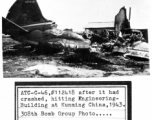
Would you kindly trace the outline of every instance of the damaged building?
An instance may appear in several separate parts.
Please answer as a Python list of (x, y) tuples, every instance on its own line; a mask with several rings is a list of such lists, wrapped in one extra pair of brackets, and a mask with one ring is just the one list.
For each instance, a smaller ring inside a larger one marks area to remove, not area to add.
[(93, 32), (98, 34), (102, 33), (105, 29), (110, 30), (114, 30), (115, 29), (114, 24), (114, 22), (110, 21), (112, 22), (91, 22), (87, 24), (84, 28), (86, 29), (84, 30), (89, 30)]

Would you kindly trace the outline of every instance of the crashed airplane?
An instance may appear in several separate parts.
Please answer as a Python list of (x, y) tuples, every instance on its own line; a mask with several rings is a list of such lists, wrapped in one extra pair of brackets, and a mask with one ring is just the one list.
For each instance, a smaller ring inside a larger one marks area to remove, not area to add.
[(145, 32), (139, 32), (141, 31), (131, 29), (130, 23), (131, 11), (131, 7), (130, 9), (129, 20), (127, 19), (126, 8), (122, 7), (116, 16), (115, 16), (113, 25), (113, 29), (111, 29), (101, 28), (101, 32), (99, 26), (95, 26), (97, 27), (96, 31), (94, 28), (87, 29), (90, 31), (88, 33), (87, 30), (82, 34), (77, 34), (79, 33), (72, 32), (72, 30), (61, 30), (57, 29), (57, 25), (54, 21), (45, 19), (43, 16), (41, 11), (36, 0), (16, 0), (16, 1), (12, 6), (9, 11), (9, 12), (6, 17), (7, 18), (2, 17), (2, 30), (3, 34), (8, 35), (10, 35), (12, 39), (16, 40), (24, 44), (41, 47), (45, 49), (47, 48), (59, 51), (63, 49), (64, 48), (80, 48), (79, 50), (85, 49), (86, 50), (94, 48), (91, 46), (95, 43), (99, 44), (100, 50), (99, 52), (117, 52), (125, 54), (125, 56), (128, 56), (149, 59), (149, 53), (147, 40), (147, 34), (142, 34)]
[[(45, 19), (43, 16), (36, 0), (16, 0), (15, 2), (10, 9), (8, 14), (6, 18), (2, 17), (2, 30), (3, 34), (12, 36), (11, 37), (11, 38), (24, 44), (26, 44), (34, 46), (42, 45), (42, 46), (51, 44), (57, 42), (63, 46), (64, 47), (68, 46), (74, 45), (77, 47), (82, 48), (88, 48), (90, 44), (90, 42), (89, 40), (85, 40), (82, 36), (70, 31), (61, 30), (57, 29), (57, 24), (53, 21)], [(53, 46), (50, 47), (53, 48)]]
[(90, 23), (85, 27), (86, 31), (84, 32), (84, 36), (86, 39), (90, 39), (92, 48), (97, 48), (97, 52), (99, 48), (100, 50), (100, 52), (109, 52), (113, 53), (124, 54), (125, 57), (128, 57), (140, 59), (140, 58), (145, 59), (149, 59), (148, 39), (148, 30), (144, 29), (142, 30), (132, 29), (130, 25), (131, 12), (131, 8), (130, 7), (129, 21), (127, 18), (126, 8), (124, 7), (123, 6), (115, 17), (112, 25), (112, 26), (109, 27), (103, 24), (104, 23), (109, 23), (107, 22)]

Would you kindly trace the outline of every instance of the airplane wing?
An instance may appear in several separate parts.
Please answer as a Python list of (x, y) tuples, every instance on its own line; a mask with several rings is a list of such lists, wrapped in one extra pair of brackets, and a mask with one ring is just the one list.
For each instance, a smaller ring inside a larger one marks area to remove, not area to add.
[(23, 28), (11, 21), (3, 17), (2, 18), (2, 33), (8, 35), (6, 34), (11, 35), (24, 34), (29, 32), (27, 30)]
[(85, 40), (82, 36), (70, 31), (66, 31), (60, 30), (56, 28), (52, 28), (54, 29), (50, 29), (46, 30), (43, 34), (45, 35), (43, 36), (46, 36), (52, 39), (53, 38), (61, 38), (75, 41), (80, 41), (84, 42)]

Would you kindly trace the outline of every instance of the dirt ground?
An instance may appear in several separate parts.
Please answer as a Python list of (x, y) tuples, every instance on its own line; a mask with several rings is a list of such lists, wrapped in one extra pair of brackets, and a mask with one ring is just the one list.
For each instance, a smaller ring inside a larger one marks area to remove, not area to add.
[[(6, 78), (64, 78), (81, 78), (100, 77), (104, 77), (125, 76), (148, 75), (150, 75), (149, 65), (149, 61), (142, 60), (138, 60), (138, 61), (134, 59), (125, 58), (121, 55), (117, 55), (107, 54), (105, 55), (101, 54), (101, 55), (86, 53), (81, 54), (72, 52), (68, 54), (65, 54), (61, 52), (57, 53), (37, 51), (35, 52), (30, 52), (32, 51), (30, 47), (26, 46), (26, 47), (15, 41), (13, 41), (9, 38), (3, 38), (3, 77)], [(14, 48), (11, 46), (15, 46)]]

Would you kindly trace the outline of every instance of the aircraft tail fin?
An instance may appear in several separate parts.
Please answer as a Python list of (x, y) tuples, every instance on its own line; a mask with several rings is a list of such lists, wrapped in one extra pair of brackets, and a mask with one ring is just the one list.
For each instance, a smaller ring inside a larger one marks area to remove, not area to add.
[(17, 35), (19, 33), (27, 33), (28, 31), (18, 25), (7, 19), (2, 17), (2, 33), (6, 35), (8, 34), (9, 35)]
[(49, 21), (43, 17), (42, 13), (36, 0), (16, 0), (16, 1), (9, 10), (9, 12), (6, 18), (17, 24), (23, 26), (21, 25), (26, 25), (35, 23), (46, 22), (51, 22)]
[(127, 12), (125, 7), (122, 7), (119, 12), (115, 17), (115, 21), (114, 26), (115, 24), (115, 30), (118, 31), (122, 31), (122, 30), (130, 28), (130, 23), (127, 17)]

